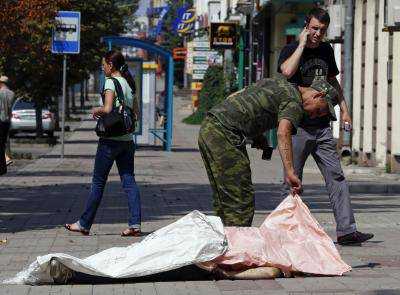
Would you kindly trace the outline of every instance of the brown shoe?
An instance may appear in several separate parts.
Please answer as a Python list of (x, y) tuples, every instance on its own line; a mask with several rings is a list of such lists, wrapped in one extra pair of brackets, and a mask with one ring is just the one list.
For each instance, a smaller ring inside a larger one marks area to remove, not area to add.
[(141, 236), (141, 230), (136, 228), (129, 228), (125, 229), (125, 230), (121, 232), (121, 236), (124, 237), (132, 236), (137, 237)]

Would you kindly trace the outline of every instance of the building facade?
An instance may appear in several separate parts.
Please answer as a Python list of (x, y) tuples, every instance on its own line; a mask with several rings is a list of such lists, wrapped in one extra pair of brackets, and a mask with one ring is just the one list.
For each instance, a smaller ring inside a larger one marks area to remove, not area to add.
[(388, 28), (385, 24), (385, 10), (394, 8), (386, 6), (391, 1), (379, 0), (355, 0), (354, 25), (353, 68), (353, 123), (354, 127), (352, 139), (352, 149), (357, 154), (360, 165), (385, 167), (388, 172), (400, 172), (400, 120), (397, 116), (400, 112), (400, 32)]
[[(352, 107), (353, 129), (349, 148), (361, 166), (379, 166), (390, 172), (400, 172), (400, 121), (396, 114), (400, 114), (400, 20), (393, 28), (386, 25), (388, 12), (395, 16), (400, 14), (400, 0), (355, 0), (351, 1), (339, 0), (313, 1), (304, 0), (294, 1), (277, 0), (263, 1), (238, 1), (198, 0), (193, 2), (204, 27), (212, 21), (236, 20), (244, 30), (246, 59), (245, 64), (245, 85), (264, 77), (276, 76), (279, 53), (285, 45), (295, 40), (303, 28), (305, 15), (314, 6), (321, 5), (329, 10), (331, 17), (330, 32), (327, 39), (331, 42), (340, 73), (337, 78), (341, 84), (346, 79), (352, 79), (352, 95), (348, 99)], [(346, 33), (344, 29), (345, 5), (354, 1), (352, 60), (352, 77), (344, 77), (344, 38)], [(340, 122), (333, 124), (334, 137), (341, 139)], [(245, 8), (252, 3), (254, 8), (249, 15)]]

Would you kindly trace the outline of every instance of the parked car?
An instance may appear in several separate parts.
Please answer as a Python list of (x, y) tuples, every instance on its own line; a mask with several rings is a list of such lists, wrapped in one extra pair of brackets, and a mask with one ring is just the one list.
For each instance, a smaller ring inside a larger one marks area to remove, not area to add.
[[(21, 98), (17, 99), (12, 108), (12, 114), (10, 130), (10, 135), (13, 135), (19, 132), (36, 132), (37, 127), (36, 123), (35, 102)], [(49, 137), (53, 137), (55, 128), (55, 120), (54, 113), (50, 111), (50, 108), (48, 104), (45, 104), (42, 109), (42, 118), (43, 132), (47, 134)]]

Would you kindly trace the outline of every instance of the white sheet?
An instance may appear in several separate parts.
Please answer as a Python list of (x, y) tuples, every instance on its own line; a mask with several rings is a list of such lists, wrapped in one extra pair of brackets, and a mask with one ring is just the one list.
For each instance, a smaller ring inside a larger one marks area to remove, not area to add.
[(50, 259), (55, 258), (69, 268), (75, 271), (97, 276), (116, 278), (138, 277), (180, 268), (187, 265), (213, 260), (223, 254), (227, 249), (227, 243), (222, 222), (219, 217), (205, 215), (197, 211), (193, 211), (177, 221), (152, 233), (139, 243), (135, 243), (127, 247), (114, 247), (88, 257), (83, 260), (63, 253), (57, 253), (40, 256), (26, 269), (18, 273), (14, 278), (4, 281), (5, 284), (29, 284), (52, 283), (53, 279), (50, 275)]

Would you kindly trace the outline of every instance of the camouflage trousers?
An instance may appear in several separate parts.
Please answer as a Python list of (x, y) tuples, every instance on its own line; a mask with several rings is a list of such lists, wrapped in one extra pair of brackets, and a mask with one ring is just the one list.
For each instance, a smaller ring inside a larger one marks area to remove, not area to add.
[(243, 138), (226, 128), (214, 117), (209, 115), (203, 122), (199, 133), (198, 144), (213, 192), (213, 204), (215, 212), (222, 220), (225, 226), (251, 226), (254, 214), (254, 192), (251, 177), (250, 163)]

